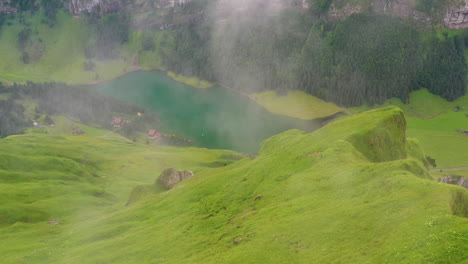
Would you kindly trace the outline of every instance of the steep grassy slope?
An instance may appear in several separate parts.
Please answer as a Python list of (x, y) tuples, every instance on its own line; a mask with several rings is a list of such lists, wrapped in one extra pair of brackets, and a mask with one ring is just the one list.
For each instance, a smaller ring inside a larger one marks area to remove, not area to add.
[[(6, 263), (466, 263), (468, 248), (468, 193), (464, 189), (431, 181), (425, 166), (425, 155), (414, 140), (406, 140), (406, 121), (399, 108), (385, 108), (342, 119), (310, 134), (294, 130), (277, 135), (265, 141), (257, 158), (253, 160), (245, 158), (228, 166), (208, 169), (233, 152), (226, 152), (191, 149), (155, 148), (82, 137), (13, 137), (0, 141), (3, 150), (7, 145), (11, 149), (1, 157), (20, 153), (24, 156), (40, 154), (47, 149), (48, 155), (70, 159), (87, 169), (80, 179), (84, 187), (103, 189), (102, 195), (63, 193), (71, 201), (65, 206), (62, 199), (49, 199), (50, 208), (62, 225), (48, 225), (43, 218), (27, 223), (4, 224), (0, 231), (0, 253)], [(145, 182), (151, 184), (162, 168), (170, 166), (194, 170), (196, 176), (178, 184), (174, 189), (147, 196), (125, 208), (124, 203), (131, 187)], [(28, 169), (19, 169), (18, 162), (2, 163), (2, 169), (7, 173), (15, 171), (24, 179), (22, 184), (34, 186), (46, 180), (40, 178), (49, 174), (36, 172), (37, 177), (26, 178)], [(46, 195), (38, 193), (33, 200), (41, 200)], [(90, 176), (94, 171), (104, 179)], [(86, 189), (78, 184), (74, 184), (76, 190)], [(7, 188), (21, 185), (1, 186), (2, 192)], [(51, 188), (57, 188), (58, 184), (50, 183)], [(19, 190), (11, 195), (22, 196)], [(81, 161), (87, 159), (94, 162), (88, 163)]]
[[(163, 147), (134, 144), (109, 138), (105, 139), (85, 136), (36, 135), (13, 136), (0, 140), (0, 221), (0, 242), (2, 249), (1, 256), (9, 256), (1, 263), (37, 263), (46, 260), (49, 241), (59, 241), (63, 243), (64, 234), (59, 230), (61, 226), (68, 228), (90, 218), (99, 217), (124, 206), (133, 187), (140, 184), (152, 181), (162, 169), (172, 166), (183, 169), (192, 168), (195, 172), (218, 165), (218, 159), (223, 164), (233, 162), (228, 159), (238, 155), (229, 151)], [(50, 220), (59, 221), (60, 226), (48, 224)], [(32, 258), (26, 257), (28, 251), (33, 254)]]
[[(410, 104), (404, 104), (398, 99), (390, 99), (381, 106), (395, 105), (403, 109), (407, 116), (408, 124), (408, 135), (419, 140), (428, 155), (435, 159), (438, 168), (468, 166), (468, 137), (457, 132), (458, 129), (464, 130), (468, 130), (468, 119), (465, 115), (468, 111), (468, 96), (461, 97), (453, 102), (449, 102), (438, 96), (434, 95), (424, 89), (412, 93), (410, 97)], [(350, 109), (351, 111), (358, 112), (370, 109), (367, 105), (362, 107)], [(457, 106), (466, 107), (458, 113), (452, 110)]]
[[(458, 129), (464, 130), (468, 130), (468, 117), (464, 114), (468, 113), (468, 96), (461, 97), (453, 102), (450, 102), (436, 95), (431, 94), (425, 89), (421, 89), (410, 94), (409, 104), (404, 104), (400, 99), (394, 98), (386, 101), (384, 104), (372, 107), (366, 105), (359, 107), (345, 109), (353, 113), (357, 113), (369, 110), (373, 108), (387, 106), (397, 106), (404, 110), (408, 123), (408, 136), (416, 138), (425, 150), (428, 155), (435, 159), (438, 168), (446, 168), (453, 167), (468, 166), (468, 137), (457, 132)], [(258, 93), (258, 103), (266, 107), (269, 111), (284, 115), (293, 116), (299, 118), (312, 118), (325, 112), (338, 111), (336, 106), (328, 105), (314, 97), (307, 95), (299, 95), (296, 93), (290, 93), (285, 97), (275, 96), (273, 91)], [(453, 110), (456, 106), (465, 107), (459, 112), (454, 112)]]

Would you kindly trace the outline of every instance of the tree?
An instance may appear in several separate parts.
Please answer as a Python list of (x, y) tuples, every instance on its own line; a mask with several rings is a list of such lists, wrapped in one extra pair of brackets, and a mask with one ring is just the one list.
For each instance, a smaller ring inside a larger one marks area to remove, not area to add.
[(44, 12), (45, 17), (45, 21), (44, 21), (49, 27), (53, 27), (55, 25), (56, 21), (56, 16), (59, 9), (63, 6), (61, 1), (59, 0), (47, 0), (45, 1), (41, 1), (41, 5)]
[(444, 36), (442, 40), (435, 37), (431, 38), (428, 42), (428, 48), (425, 62), (425, 66), (420, 73), (419, 81), (420, 85), (427, 88), (432, 93), (440, 96), (450, 101), (452, 101), (466, 93), (466, 83), (467, 67), (464, 55), (464, 43), (463, 39), (457, 36), (452, 37)]
[(97, 56), (106, 58), (113, 57), (116, 48), (120, 45), (128, 41), (129, 34), (130, 18), (128, 14), (122, 13), (116, 13), (107, 15), (97, 22), (95, 26), (95, 30)]
[(18, 34), (18, 40), (17, 38), (18, 47), (20, 51), (24, 51), (29, 43), (31, 34), (31, 29), (29, 28), (23, 28)]
[(154, 39), (151, 35), (145, 34), (143, 35), (142, 44), (142, 49), (145, 51), (154, 51), (155, 47), (155, 43)]

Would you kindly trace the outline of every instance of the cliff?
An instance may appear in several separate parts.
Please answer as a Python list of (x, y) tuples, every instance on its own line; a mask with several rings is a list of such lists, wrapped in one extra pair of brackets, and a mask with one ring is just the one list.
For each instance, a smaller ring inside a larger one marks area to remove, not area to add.
[(338, 20), (348, 16), (354, 13), (370, 12), (378, 14), (393, 16), (405, 19), (414, 19), (414, 20), (425, 24), (429, 24), (438, 20), (434, 15), (432, 17), (416, 8), (418, 0), (399, 0), (393, 1), (375, 0), (373, 1), (360, 3), (350, 2), (334, 2), (331, 6), (328, 15), (333, 20)]
[[(321, 15), (333, 21), (342, 19), (354, 13), (368, 12), (399, 17), (405, 19), (409, 18), (426, 25), (432, 25), (443, 26), (454, 29), (468, 28), (468, 0), (459, 0), (434, 3), (422, 9), (420, 1), (416, 0), (396, 0), (392, 1), (384, 0), (361, 1), (334, 0), (329, 2), (329, 7), (327, 11)], [(135, 13), (142, 13), (157, 9), (164, 9), (171, 8), (189, 3), (193, 0), (137, 0), (133, 1), (117, 0), (61, 0), (65, 8), (73, 15), (78, 16), (85, 12), (89, 13), (94, 12), (105, 14), (119, 11), (123, 9), (130, 10)], [(310, 0), (301, 0), (297, 1), (277, 1), (269, 2), (265, 5), (281, 8), (287, 5), (293, 4), (304, 9), (310, 9), (314, 7), (316, 1)], [(18, 12), (18, 1), (10, 0), (0, 0), (0, 13), (14, 13)], [(220, 6), (239, 6), (237, 3), (227, 0), (213, 1)], [(242, 6), (249, 5), (250, 2), (246, 2)], [(34, 5), (39, 8), (39, 1)]]
[(83, 13), (83, 12), (87, 12), (91, 13), (96, 11), (102, 13), (109, 13), (117, 11), (121, 9), (123, 5), (121, 0), (64, 0), (64, 6), (74, 15), (79, 15)]
[(74, 15), (79, 15), (85, 12), (97, 12), (105, 14), (114, 12), (118, 11), (122, 9), (131, 9), (135, 10), (140, 11), (155, 9), (162, 9), (171, 8), (176, 6), (186, 4), (192, 0), (158, 0), (154, 1), (140, 0), (133, 1), (113, 0), (62, 0), (66, 8)]
[(468, 28), (468, 1), (463, 1), (456, 3), (458, 4), (453, 4), (448, 8), (446, 13), (443, 19), (444, 25), (448, 27), (453, 29), (457, 29)]

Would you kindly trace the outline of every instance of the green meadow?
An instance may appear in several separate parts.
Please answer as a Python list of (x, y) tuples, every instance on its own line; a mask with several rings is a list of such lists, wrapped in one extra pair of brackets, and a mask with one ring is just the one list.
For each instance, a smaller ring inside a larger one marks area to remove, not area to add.
[[(468, 263), (468, 194), (464, 189), (431, 181), (424, 152), (414, 139), (407, 139), (405, 118), (400, 108), (388, 107), (340, 119), (312, 133), (290, 130), (264, 141), (256, 158), (243, 157), (231, 151), (152, 146), (113, 139), (84, 136), (34, 135), (11, 136), (0, 141), (0, 164), (2, 199), (0, 210), (0, 253), (3, 263)], [(154, 183), (160, 172), (169, 167), (193, 171), (195, 176), (176, 185), (173, 189), (166, 191), (156, 188)], [(126, 206), (134, 187), (148, 192)]]
[(30, 26), (31, 31), (30, 44), (26, 49), (33, 61), (25, 65), (21, 58), (22, 54), (18, 47), (18, 35), (24, 27), (19, 21), (17, 17), (5, 24), (0, 32), (0, 72), (0, 81), (7, 82), (20, 82), (33, 81), (37, 82), (52, 81), (58, 81), (73, 84), (84, 84), (113, 79), (126, 73), (139, 69), (162, 69), (162, 61), (161, 54), (168, 45), (170, 38), (166, 31), (144, 32), (150, 35), (155, 47), (153, 50), (142, 50), (143, 31), (134, 30), (130, 31), (129, 41), (118, 47), (118, 56), (110, 59), (91, 59), (95, 65), (93, 70), (87, 72), (84, 68), (84, 64), (87, 60), (83, 49), (95, 41), (91, 30), (83, 18), (74, 17), (64, 12), (58, 12), (56, 26), (50, 27), (41, 22), (43, 15), (40, 11), (33, 14), (24, 13), (23, 18)]
[[(386, 102), (383, 106), (388, 105), (395, 105), (403, 109), (407, 116), (408, 124), (408, 136), (418, 139), (418, 140), (428, 155), (435, 159), (438, 168), (443, 168), (468, 166), (468, 137), (456, 131), (459, 129), (464, 130), (468, 130), (468, 118), (465, 113), (468, 113), (468, 96), (466, 95), (458, 99), (453, 102), (449, 102), (438, 96), (434, 95), (424, 89), (412, 93), (410, 97), (410, 104), (403, 104), (399, 99), (393, 99)], [(351, 109), (353, 111), (360, 111), (368, 109), (368, 106), (359, 108)], [(466, 108), (456, 112), (453, 110), (458, 106)]]
[[(381, 105), (371, 106), (364, 105), (360, 107), (350, 108), (340, 111), (345, 111), (351, 114), (355, 114), (375, 108), (387, 106), (398, 106), (404, 111), (407, 118), (408, 125), (407, 130), (408, 136), (417, 139), (428, 155), (436, 160), (437, 168), (446, 168), (468, 166), (468, 137), (456, 131), (459, 130), (468, 130), (468, 96), (466, 95), (451, 102), (430, 93), (425, 89), (411, 93), (410, 97), (409, 104), (404, 104), (398, 98), (391, 99)], [(329, 115), (341, 109), (336, 106), (322, 101), (315, 97), (309, 95), (305, 96), (299, 94), (299, 92), (290, 92), (284, 96), (275, 95), (274, 91), (270, 91), (254, 95), (256, 101), (270, 111), (278, 114), (306, 119), (313, 119), (327, 114)], [(462, 108), (459, 112), (453, 111), (458, 105)]]
[[(197, 263), (425, 263), (468, 263), (468, 192), (460, 187), (439, 183), (433, 180), (448, 174), (468, 176), (468, 136), (458, 133), (457, 129), (468, 130), (468, 95), (450, 102), (423, 89), (411, 94), (408, 105), (397, 99), (390, 99), (382, 105), (342, 108), (299, 91), (279, 95), (272, 91), (251, 94), (250, 98), (273, 113), (305, 120), (327, 117), (338, 112), (349, 113), (311, 133), (292, 129), (265, 140), (256, 156), (218, 149), (184, 148), (145, 144), (146, 136), (140, 133), (136, 143), (93, 124), (85, 124), (68, 116), (51, 116), (54, 126), (27, 129), (26, 134), (0, 138), (0, 262), (8, 264), (37, 263), (156, 263), (160, 264)], [(150, 32), (130, 29), (128, 41), (118, 47), (118, 55), (110, 59), (92, 59), (95, 68), (88, 72), (83, 67), (87, 60), (84, 48), (94, 41), (90, 27), (82, 20), (60, 11), (54, 28), (42, 23), (42, 13), (25, 13), (23, 18), (31, 27), (31, 38), (26, 50), (33, 60), (28, 64), (23, 63), (17, 36), (23, 29), (18, 17), (3, 26), (0, 35), (0, 82), (58, 81), (74, 84), (94, 83), (112, 79), (135, 70), (163, 69), (163, 57), (175, 40), (169, 29)], [(179, 183), (173, 189), (164, 190), (155, 181), (165, 168), (194, 171), (195, 176)], [(212, 84), (194, 77), (167, 73), (175, 80), (197, 88), (210, 88)], [(45, 115), (35, 119), (37, 103), (25, 97), (17, 102), (24, 106), (25, 116), (40, 121)], [(74, 129), (80, 129), (86, 135), (69, 135)], [(144, 13), (133, 16), (134, 23), (144, 18)], [(436, 167), (430, 166), (429, 157), (435, 159)], [(462, 111), (453, 111), (459, 105)]]
[(332, 103), (326, 102), (316, 97), (298, 90), (288, 92), (284, 95), (279, 95), (274, 91), (267, 91), (249, 95), (250, 98), (269, 111), (273, 113), (287, 116), (300, 119), (309, 120), (327, 117), (342, 111), (342, 109)]

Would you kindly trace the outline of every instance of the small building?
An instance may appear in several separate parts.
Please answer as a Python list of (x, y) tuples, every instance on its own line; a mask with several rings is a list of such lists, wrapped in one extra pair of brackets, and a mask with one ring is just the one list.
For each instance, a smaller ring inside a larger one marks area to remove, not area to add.
[(123, 119), (120, 117), (113, 117), (113, 119), (112, 123), (113, 127), (118, 128), (120, 128), (123, 124)]
[(155, 129), (150, 129), (147, 136), (149, 137), (147, 138), (153, 139), (157, 139), (161, 137), (161, 133), (159, 132)]

